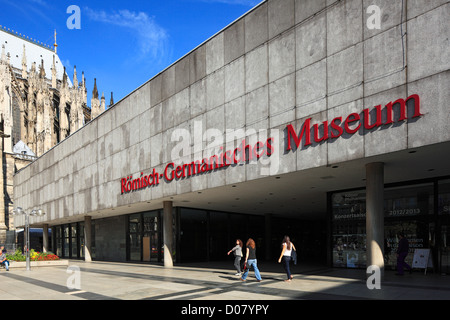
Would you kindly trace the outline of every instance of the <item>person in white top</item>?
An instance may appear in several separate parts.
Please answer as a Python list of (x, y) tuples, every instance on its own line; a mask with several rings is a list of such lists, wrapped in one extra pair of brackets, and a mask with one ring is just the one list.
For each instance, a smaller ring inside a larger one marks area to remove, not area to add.
[(283, 240), (282, 247), (282, 251), (280, 256), (278, 260), (278, 264), (279, 263), (283, 262), (283, 266), (285, 271), (286, 271), (287, 276), (287, 280), (284, 281), (289, 282), (293, 279), (292, 273), (291, 275), (290, 268), (289, 264), (291, 260), (291, 258), (292, 250), (296, 251), (296, 249), (294, 245), (290, 240), (289, 236), (285, 236)]

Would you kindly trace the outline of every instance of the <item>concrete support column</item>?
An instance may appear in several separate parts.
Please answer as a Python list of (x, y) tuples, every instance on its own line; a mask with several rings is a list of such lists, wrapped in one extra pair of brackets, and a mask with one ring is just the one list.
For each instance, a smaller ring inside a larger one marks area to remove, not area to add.
[(169, 268), (173, 268), (173, 259), (172, 255), (173, 243), (173, 212), (172, 214), (173, 205), (172, 201), (163, 201), (163, 227), (164, 255), (164, 267)]
[(272, 215), (270, 213), (266, 213), (265, 216), (265, 258), (266, 260), (270, 260), (272, 258), (271, 253), (272, 255), (271, 248), (271, 219)]
[(44, 224), (43, 229), (43, 252), (48, 252), (49, 250), (49, 245), (48, 228), (48, 224)]
[(374, 265), (380, 267), (382, 277), (384, 274), (384, 205), (384, 164), (380, 162), (370, 163), (366, 165), (366, 235), (367, 257), (367, 267)]
[(84, 251), (85, 261), (87, 262), (91, 262), (92, 260), (91, 252), (92, 244), (92, 229), (91, 216), (85, 216), (84, 227)]

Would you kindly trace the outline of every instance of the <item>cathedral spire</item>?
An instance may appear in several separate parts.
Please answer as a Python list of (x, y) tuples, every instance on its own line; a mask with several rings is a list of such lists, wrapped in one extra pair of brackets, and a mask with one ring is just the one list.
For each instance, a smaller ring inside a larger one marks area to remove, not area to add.
[(62, 83), (62, 87), (66, 87), (67, 83), (67, 80), (66, 67), (64, 67), (63, 76)]
[(73, 84), (74, 88), (78, 88), (78, 82), (77, 77), (76, 64), (74, 67), (73, 82)]
[(55, 88), (56, 88), (57, 82), (57, 74), (56, 70), (55, 55), (53, 55), (52, 73), (52, 87)]
[(92, 95), (93, 98), (98, 99), (98, 93), (96, 81), (96, 78), (94, 78), (94, 86), (93, 90)]
[(105, 109), (105, 99), (104, 92), (102, 92), (101, 103), (101, 111), (104, 111)]
[(6, 61), (6, 57), (5, 48), (4, 44), (2, 44), (1, 60), (2, 61)]
[(45, 71), (44, 65), (44, 61), (45, 60), (41, 59), (41, 63), (39, 73), (39, 77), (43, 79), (45, 79), (46, 74)]
[(23, 49), (22, 66), (22, 78), (25, 79), (27, 78), (27, 62), (26, 55), (25, 44), (23, 44)]
[(108, 106), (112, 106), (114, 103), (113, 96), (113, 92), (111, 92), (110, 105)]

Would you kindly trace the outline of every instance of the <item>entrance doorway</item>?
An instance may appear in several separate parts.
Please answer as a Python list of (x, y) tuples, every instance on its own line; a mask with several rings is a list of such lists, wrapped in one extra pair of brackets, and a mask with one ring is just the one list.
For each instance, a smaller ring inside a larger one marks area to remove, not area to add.
[[(305, 262), (326, 263), (326, 221), (307, 221), (294, 218), (283, 218), (271, 216), (269, 220), (270, 226), (266, 228), (266, 219), (264, 215), (255, 215), (178, 207), (177, 252), (177, 261), (183, 263), (188, 262), (211, 261), (224, 261), (234, 258), (226, 255), (228, 251), (235, 246), (236, 239), (241, 239), (244, 245), (250, 237), (255, 241), (257, 249), (257, 258), (261, 260), (277, 261), (280, 253), (282, 240), (285, 235), (289, 236), (296, 246), (300, 259)], [(271, 236), (265, 235), (268, 229)]]
[(159, 256), (158, 254), (160, 250), (158, 250), (158, 233), (154, 231), (150, 232), (144, 233), (142, 244), (143, 246), (142, 251), (143, 249), (143, 261), (149, 262), (151, 261), (152, 262), (159, 261)]
[(160, 222), (161, 212), (159, 211), (155, 211), (138, 213), (130, 215), (128, 219), (128, 231), (127, 260), (131, 261), (154, 262), (160, 262), (162, 259), (162, 248), (160, 232), (162, 227)]

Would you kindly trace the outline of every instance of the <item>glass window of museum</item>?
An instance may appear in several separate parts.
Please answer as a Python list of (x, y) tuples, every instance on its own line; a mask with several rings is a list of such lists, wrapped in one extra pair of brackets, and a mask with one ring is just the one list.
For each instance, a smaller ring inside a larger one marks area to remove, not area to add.
[[(437, 178), (385, 185), (384, 196), (384, 209), (385, 241), (384, 245), (386, 270), (395, 269), (398, 239), (397, 234), (401, 231), (405, 233), (410, 243), (410, 252), (406, 261), (410, 264), (415, 248), (431, 248), (435, 271), (450, 274), (450, 177)], [(261, 249), (265, 247), (264, 240), (264, 216), (259, 216), (177, 207), (174, 216), (174, 257), (177, 262), (218, 260), (223, 258), (222, 254), (227, 251), (236, 238), (254, 237), (260, 244)], [(328, 193), (328, 207), (331, 229), (328, 240), (330, 265), (334, 267), (351, 268), (366, 268), (366, 245), (365, 188), (348, 190), (341, 190)], [(162, 210), (135, 213), (127, 215), (126, 224), (126, 261), (159, 262), (163, 260)], [(272, 216), (271, 225), (271, 251), (277, 252), (279, 244), (278, 236), (287, 230), (277, 230), (282, 226), (290, 225), (290, 232), (296, 239), (306, 260), (319, 258), (327, 251), (324, 245), (312, 250), (311, 243), (319, 243), (326, 236), (319, 231), (325, 229), (323, 223), (313, 224), (290, 218), (288, 223)], [(78, 222), (52, 227), (52, 246), (58, 255), (64, 258), (84, 259), (84, 222)], [(92, 224), (92, 258), (95, 259), (95, 219)]]
[[(411, 265), (414, 249), (425, 248), (431, 249), (433, 264), (443, 273), (450, 273), (450, 181), (449, 176), (441, 179), (432, 179), (403, 183), (390, 184), (385, 186), (384, 197), (384, 253), (386, 270), (393, 270), (396, 265), (396, 253), (398, 242), (398, 232), (403, 232), (408, 240), (410, 245), (409, 254), (406, 260)], [(365, 189), (353, 189), (330, 193), (328, 199), (331, 213), (332, 243), (332, 263), (333, 267), (356, 268), (366, 268), (366, 223), (365, 219), (366, 205)]]

